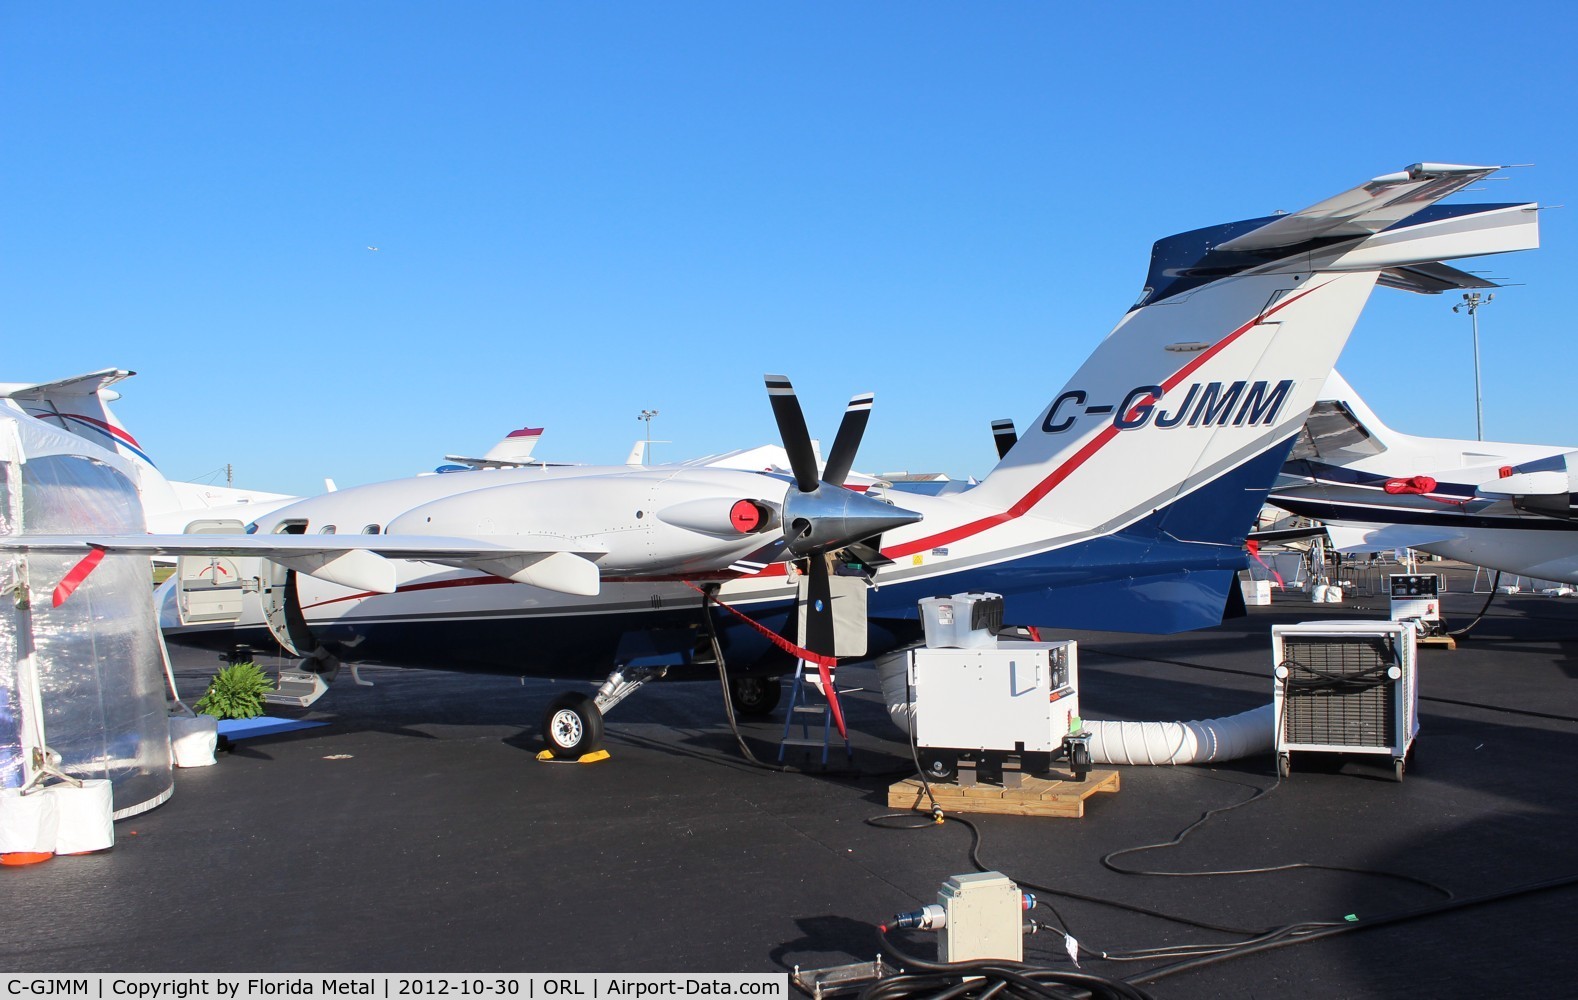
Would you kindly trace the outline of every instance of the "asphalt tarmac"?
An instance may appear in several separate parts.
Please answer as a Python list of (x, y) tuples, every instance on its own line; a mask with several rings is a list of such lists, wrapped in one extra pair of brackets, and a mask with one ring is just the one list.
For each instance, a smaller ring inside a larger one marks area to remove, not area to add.
[[(1541, 886), (1578, 875), (1572, 776), (1578, 752), (1578, 599), (1502, 596), (1459, 649), (1421, 651), (1421, 736), (1404, 782), (1377, 758), (1296, 760), (1293, 776), (1279, 783), (1271, 755), (1212, 767), (1122, 768), (1122, 792), (1092, 798), (1083, 820), (980, 816), (912, 829), (891, 829), (885, 789), (912, 771), (907, 743), (886, 716), (870, 664), (840, 668), (855, 741), (855, 766), (780, 773), (750, 765), (725, 722), (718, 684), (661, 682), (641, 690), (608, 716), (609, 760), (589, 765), (537, 762), (539, 715), (557, 692), (587, 685), (370, 667), (364, 689), (344, 674), (313, 709), (269, 713), (328, 725), (240, 741), (211, 768), (180, 770), (169, 803), (118, 825), (114, 850), (0, 872), (11, 929), (0, 944), (0, 967), (18, 971), (183, 972), (770, 972), (871, 960), (879, 946), (876, 925), (934, 898), (942, 881), (982, 865), (1039, 888), (1038, 921), (1066, 926), (1083, 946), (1082, 969), (1120, 979), (1176, 961), (1107, 962), (1094, 954), (1219, 941), (1309, 921), (1345, 930), (1176, 972), (1145, 984), (1155, 995), (1170, 998), (1572, 996), (1578, 968), (1569, 920), (1578, 896), (1574, 885)], [(1387, 615), (1383, 598), (1315, 606), (1300, 594), (1278, 594), (1275, 604), (1211, 630), (1172, 637), (1078, 633), (1085, 717), (1170, 720), (1229, 715), (1269, 701), (1272, 623)], [(1124, 874), (1102, 866), (1110, 851), (1169, 841), (1207, 811), (1239, 803), (1196, 828), (1180, 845), (1113, 859), (1130, 868), (1191, 872), (1317, 864), (1265, 874), (1188, 877)], [(177, 679), (192, 701), (220, 663), (211, 653), (176, 648)], [(1444, 605), (1455, 628), (1467, 624), (1484, 601), (1455, 570)], [(1027, 959), (1070, 968), (1061, 929), (1027, 938)], [(743, 728), (757, 757), (775, 758), (782, 714)], [(918, 955), (934, 954), (924, 933), (898, 938)], [(1211, 930), (1127, 907), (1234, 930)]]

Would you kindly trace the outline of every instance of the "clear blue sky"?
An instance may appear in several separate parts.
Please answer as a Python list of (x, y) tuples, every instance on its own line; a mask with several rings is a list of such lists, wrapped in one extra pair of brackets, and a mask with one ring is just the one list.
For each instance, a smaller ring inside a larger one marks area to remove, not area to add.
[[(539, 457), (619, 463), (653, 407), (658, 459), (676, 459), (776, 439), (760, 375), (783, 371), (797, 382), (814, 433), (829, 441), (845, 399), (873, 389), (878, 405), (856, 468), (982, 474), (992, 466), (991, 419), (1031, 420), (1136, 297), (1154, 239), (1199, 226), (1299, 208), (1415, 161), (1534, 164), (1470, 197), (1572, 206), (1543, 214), (1543, 250), (1489, 260), (1511, 286), (1480, 312), (1487, 437), (1578, 445), (1570, 402), (1575, 368), (1570, 291), (1578, 262), (1577, 15), (1569, 3), (1382, 5), (943, 3), (9, 3), (0, 6), (0, 381), (44, 380), (113, 365), (137, 370), (118, 411), (170, 477), (195, 479), (233, 462), (238, 485), (300, 493), (428, 470), (447, 452), (478, 453), (516, 426), (547, 426)], [(1340, 365), (1373, 406), (1401, 431), (1474, 436), (1470, 327), (1449, 299), (1378, 290)]]

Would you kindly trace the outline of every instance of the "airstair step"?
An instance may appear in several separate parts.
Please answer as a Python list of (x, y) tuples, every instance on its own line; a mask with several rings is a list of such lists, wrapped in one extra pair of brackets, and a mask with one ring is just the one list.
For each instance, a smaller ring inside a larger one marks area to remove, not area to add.
[(266, 693), (263, 699), (265, 703), (301, 707), (308, 707), (321, 698), (328, 688), (320, 674), (303, 671), (281, 671), (278, 688)]

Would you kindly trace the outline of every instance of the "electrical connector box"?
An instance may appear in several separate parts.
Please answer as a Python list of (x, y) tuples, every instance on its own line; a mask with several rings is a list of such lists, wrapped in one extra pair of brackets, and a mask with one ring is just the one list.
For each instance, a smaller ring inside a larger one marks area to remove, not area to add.
[(1419, 729), (1416, 636), (1412, 622), (1342, 620), (1273, 625), (1272, 630), (1274, 675), (1273, 708), (1277, 729), (1274, 742), (1281, 777), (1291, 774), (1291, 752), (1359, 753), (1391, 756), (1396, 779), (1401, 781), (1405, 762)]
[(957, 962), (979, 959), (1001, 959), (1023, 961), (1023, 922), (1024, 898), (1019, 886), (999, 872), (952, 875), (939, 890), (938, 901), (945, 911), (945, 923), (939, 934), (938, 953), (940, 961)]

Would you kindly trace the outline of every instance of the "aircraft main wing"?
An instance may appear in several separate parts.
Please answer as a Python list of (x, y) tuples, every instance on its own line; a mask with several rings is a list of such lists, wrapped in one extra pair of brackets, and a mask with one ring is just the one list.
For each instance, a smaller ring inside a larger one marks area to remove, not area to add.
[(1423, 547), (1431, 544), (1454, 540), (1462, 536), (1451, 528), (1404, 524), (1346, 525), (1327, 524), (1326, 529), (1334, 550), (1341, 552), (1377, 551)]
[[(604, 554), (602, 547), (551, 535), (500, 536), (492, 539), (405, 535), (233, 535), (208, 534), (124, 535), (0, 535), (0, 551), (84, 555), (85, 576), (104, 554), (253, 557), (266, 558), (297, 571), (344, 586), (379, 593), (392, 593), (398, 585), (392, 559), (422, 561), (488, 573), (508, 579), (573, 595), (592, 596), (599, 592), (600, 580), (596, 558)], [(62, 594), (57, 590), (57, 604), (75, 588), (75, 583)]]
[(1499, 170), (1500, 166), (1474, 166), (1428, 163), (1417, 163), (1403, 171), (1379, 176), (1364, 184), (1295, 213), (1276, 217), (1265, 225), (1215, 246), (1216, 251), (1256, 251), (1282, 248), (1321, 238), (1342, 237), (1360, 238), (1372, 235)]

